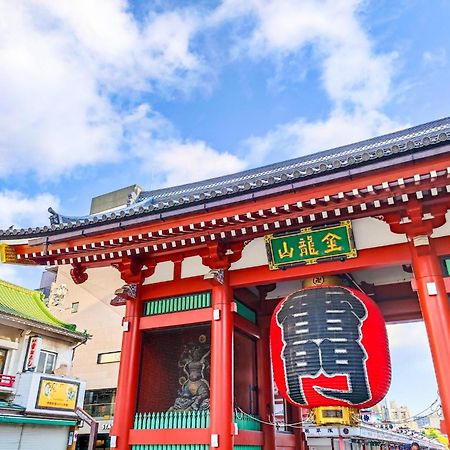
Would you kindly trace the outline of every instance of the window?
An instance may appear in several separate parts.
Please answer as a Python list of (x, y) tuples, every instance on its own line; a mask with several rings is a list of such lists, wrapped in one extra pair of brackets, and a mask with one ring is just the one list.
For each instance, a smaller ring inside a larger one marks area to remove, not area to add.
[(116, 391), (115, 387), (110, 389), (88, 390), (85, 393), (84, 410), (94, 417), (99, 418), (106, 419), (111, 418), (114, 414), (114, 409), (116, 397)]
[(41, 350), (40, 353), (38, 363), (36, 370), (38, 372), (52, 374), (55, 367), (56, 362), (57, 354), (49, 351)]
[(103, 364), (120, 362), (120, 351), (114, 351), (116, 352), (99, 353), (97, 357), (97, 364)]
[(79, 302), (75, 302), (71, 304), (71, 313), (77, 313), (79, 308)]
[(6, 349), (0, 348), (0, 374), (3, 374), (4, 372), (5, 367), (6, 363), (7, 351)]

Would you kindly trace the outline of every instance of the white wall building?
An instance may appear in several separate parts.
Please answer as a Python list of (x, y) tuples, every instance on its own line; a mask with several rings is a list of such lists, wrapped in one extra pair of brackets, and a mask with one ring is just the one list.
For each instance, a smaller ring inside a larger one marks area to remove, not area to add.
[(43, 295), (39, 292), (29, 290), (0, 280), (0, 450), (18, 450), (35, 449), (58, 450), (65, 449), (72, 437), (77, 420), (74, 410), (76, 406), (82, 406), (84, 398), (85, 382), (71, 376), (72, 359), (75, 348), (86, 341), (89, 335), (76, 331), (76, 327), (60, 321), (50, 313), (43, 301)]

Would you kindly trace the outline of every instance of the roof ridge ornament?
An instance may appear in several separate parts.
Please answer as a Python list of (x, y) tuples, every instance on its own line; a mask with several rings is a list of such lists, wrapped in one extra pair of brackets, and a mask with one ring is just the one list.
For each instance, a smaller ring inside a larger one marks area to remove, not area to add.
[(50, 224), (51, 225), (59, 225), (61, 222), (61, 217), (51, 206), (50, 208), (49, 206), (48, 211), (50, 214), (49, 218)]

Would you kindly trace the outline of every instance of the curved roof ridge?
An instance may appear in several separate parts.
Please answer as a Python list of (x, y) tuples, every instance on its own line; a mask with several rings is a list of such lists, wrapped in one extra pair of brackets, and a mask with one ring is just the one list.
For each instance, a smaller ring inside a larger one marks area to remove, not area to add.
[(42, 295), (44, 294), (39, 291), (33, 290), (16, 284), (5, 280), (4, 279), (0, 279), (0, 285), (3, 285), (9, 288), (14, 289), (20, 292), (28, 294), (32, 293), (36, 293), (40, 295), (38, 296), (44, 296)]
[(225, 202), (238, 195), (250, 194), (277, 186), (294, 184), (299, 187), (303, 181), (319, 176), (324, 177), (340, 172), (345, 175), (349, 171), (377, 163), (387, 163), (390, 159), (404, 155), (409, 155), (438, 146), (448, 145), (450, 138), (450, 117), (444, 118), (377, 137), (284, 161), (271, 164), (237, 173), (178, 186), (168, 187), (150, 191), (142, 191), (135, 202), (125, 207), (99, 213), (76, 217), (61, 215), (50, 209), (50, 225), (32, 228), (0, 230), (0, 239), (19, 239), (24, 236), (29, 238), (46, 236), (114, 222), (122, 222), (137, 216), (153, 216), (169, 210), (185, 208), (189, 206), (205, 205), (209, 202), (224, 199)]
[(44, 294), (38, 291), (29, 289), (7, 281), (0, 279), (0, 313), (2, 312), (25, 318), (43, 324), (52, 326), (73, 332), (83, 334), (83, 333), (76, 331), (76, 325), (65, 323), (54, 316), (45, 304), (44, 299)]
[(297, 167), (302, 164), (322, 162), (328, 157), (332, 156), (338, 158), (342, 156), (346, 156), (349, 150), (369, 150), (375, 148), (379, 148), (385, 145), (411, 138), (416, 138), (424, 134), (450, 128), (450, 116), (438, 120), (396, 131), (377, 137), (375, 137), (340, 146), (301, 156), (287, 160), (245, 170), (240, 172), (173, 187), (141, 192), (136, 203), (138, 203), (140, 198), (146, 198), (151, 196), (155, 200), (159, 194), (169, 191), (173, 194), (180, 194), (184, 192), (189, 192), (193, 188), (201, 186), (205, 188), (213, 187), (223, 181), (228, 181), (231, 183), (235, 181), (241, 181), (261, 175), (268, 175), (282, 169), (292, 169)]

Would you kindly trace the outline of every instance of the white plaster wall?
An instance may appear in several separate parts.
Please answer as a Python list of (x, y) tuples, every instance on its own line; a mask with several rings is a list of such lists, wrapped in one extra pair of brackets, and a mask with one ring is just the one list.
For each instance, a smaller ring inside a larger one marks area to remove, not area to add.
[(446, 223), (442, 226), (438, 228), (433, 232), (432, 237), (437, 237), (450, 236), (450, 210), (446, 215)]
[(8, 349), (7, 359), (5, 367), (5, 373), (14, 375), (22, 372), (28, 346), (30, 336), (39, 335), (42, 339), (42, 344), (41, 349), (49, 351), (57, 354), (55, 369), (62, 365), (66, 365), (69, 372), (72, 364), (73, 345), (66, 341), (61, 340), (55, 337), (50, 337), (45, 335), (45, 331), (31, 330), (26, 330), (16, 327), (12, 322), (11, 326), (3, 324), (0, 325), (0, 347)]
[(26, 355), (28, 344), (29, 336), (39, 334), (37, 333), (32, 333), (31, 330), (18, 330), (21, 332), (20, 336), (18, 340), (18, 348), (16, 352), (12, 356), (10, 363), (10, 368), (13, 374), (17, 374), (22, 372)]
[[(111, 388), (116, 387), (118, 374), (119, 363), (97, 364), (97, 357), (99, 353), (121, 351), (122, 333), (121, 323), (125, 312), (125, 306), (116, 307), (110, 306), (110, 301), (115, 297), (114, 291), (123, 285), (124, 281), (120, 277), (120, 272), (111, 267), (92, 269), (87, 270), (89, 280), (79, 285), (74, 284), (70, 276), (70, 266), (59, 266), (56, 280), (56, 284), (65, 284), (69, 290), (62, 309), (52, 308), (52, 312), (59, 318), (68, 323), (75, 323), (79, 331), (86, 330), (93, 337), (85, 343), (76, 348), (73, 361), (72, 375), (87, 381), (87, 389)], [(78, 312), (72, 314), (71, 305), (75, 302), (79, 303)]]
[(17, 354), (19, 348), (20, 330), (0, 324), (0, 348), (7, 349), (7, 355), (5, 364), (4, 369), (4, 373), (13, 375), (17, 372), (16, 365)]
[(174, 263), (170, 261), (161, 262), (156, 265), (155, 272), (149, 277), (144, 280), (144, 285), (157, 283), (167, 281), (173, 280), (174, 274)]
[(373, 218), (364, 218), (358, 219), (352, 221), (353, 232), (356, 248), (360, 250), (363, 249), (389, 245), (407, 242), (406, 236), (402, 234), (396, 234), (391, 232), (388, 224), (384, 221)]
[(268, 264), (265, 244), (264, 239), (265, 238), (261, 237), (252, 240), (245, 246), (243, 250), (241, 259), (231, 265), (230, 270), (234, 270), (251, 267), (255, 267)]
[(202, 258), (199, 256), (186, 257), (182, 262), (181, 275), (182, 278), (187, 278), (196, 276), (200, 276), (204, 275), (209, 272), (210, 269), (202, 263)]
[(40, 335), (42, 336), (42, 344), (41, 349), (51, 352), (57, 353), (57, 357), (55, 367), (55, 369), (63, 365), (66, 365), (68, 369), (68, 376), (71, 372), (73, 350), (73, 346), (66, 342)]

